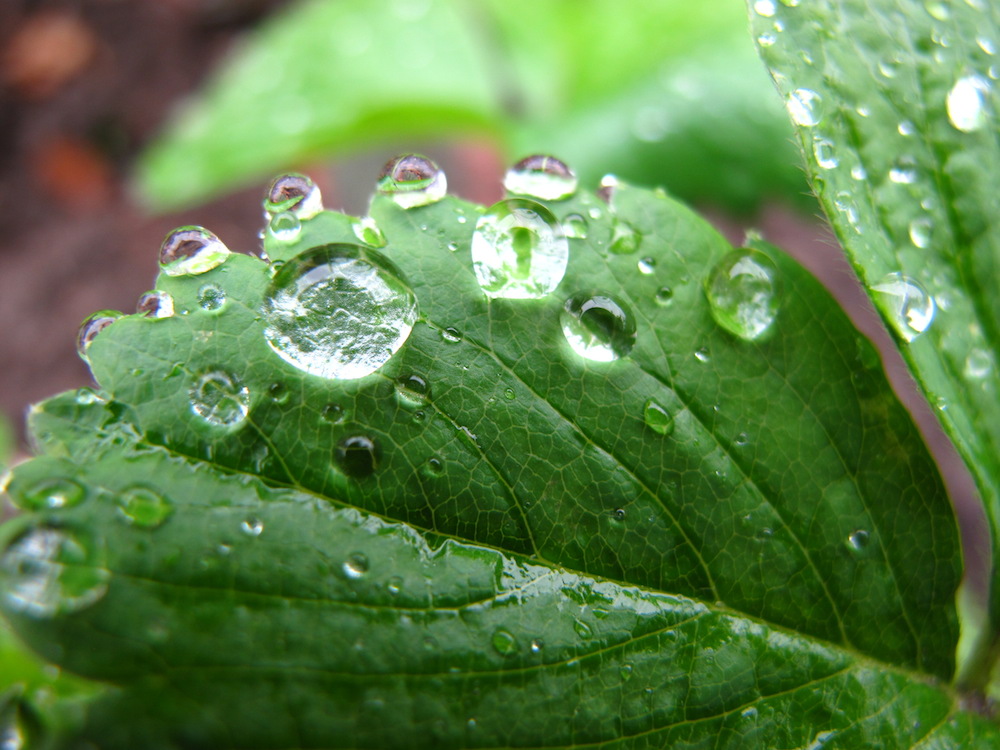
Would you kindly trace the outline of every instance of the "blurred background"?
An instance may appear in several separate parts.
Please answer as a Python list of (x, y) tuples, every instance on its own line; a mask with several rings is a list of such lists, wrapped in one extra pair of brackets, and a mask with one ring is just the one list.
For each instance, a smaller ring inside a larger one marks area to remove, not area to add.
[(133, 312), (137, 297), (153, 285), (159, 242), (175, 226), (198, 223), (212, 230), (234, 251), (258, 250), (263, 191), (273, 175), (292, 169), (310, 174), (321, 187), (326, 207), (363, 215), (381, 165), (397, 152), (422, 151), (445, 168), (451, 192), (488, 205), (501, 197), (505, 166), (530, 153), (549, 153), (567, 162), (590, 190), (606, 172), (641, 185), (662, 186), (696, 207), (736, 244), (750, 227), (793, 254), (827, 284), (864, 331), (881, 347), (891, 378), (936, 453), (977, 557), (985, 527), (970, 481), (911, 380), (809, 193), (791, 127), (748, 34), (744, 0), (649, 0), (633, 3), (599, 0), (0, 0), (0, 321), (0, 463), (26, 451), (22, 418), (29, 403), (91, 381), (73, 346), (80, 320), (99, 308)]

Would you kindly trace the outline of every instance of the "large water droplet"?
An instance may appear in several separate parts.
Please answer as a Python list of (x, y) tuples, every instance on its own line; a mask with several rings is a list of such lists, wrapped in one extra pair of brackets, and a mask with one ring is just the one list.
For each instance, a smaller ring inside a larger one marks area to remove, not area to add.
[[(296, 173), (288, 173), (275, 178), (268, 190), (263, 203), (266, 217), (272, 222), (271, 228), (274, 232), (273, 220), (279, 215), (288, 213), (293, 219), (306, 220), (312, 218), (323, 210), (322, 196), (318, 186), (307, 176)], [(292, 222), (288, 222), (285, 227), (290, 228)]]
[(928, 329), (933, 320), (936, 308), (934, 300), (917, 281), (899, 272), (893, 272), (883, 278), (871, 288), (877, 293), (895, 330), (907, 342), (911, 341)]
[(636, 324), (634, 316), (628, 306), (609, 294), (601, 292), (577, 294), (567, 300), (560, 315), (560, 320), (563, 332), (572, 349), (578, 354), (590, 360), (608, 362), (626, 356), (634, 346), (636, 338)]
[(342, 564), (342, 570), (345, 576), (352, 580), (357, 580), (363, 577), (369, 571), (369, 560), (365, 554), (357, 552), (350, 555)]
[(249, 390), (236, 376), (221, 370), (211, 370), (196, 377), (189, 390), (189, 396), (192, 412), (213, 426), (231, 427), (242, 423), (248, 415), (250, 400)]
[(504, 179), (504, 186), (510, 194), (525, 195), (544, 200), (559, 200), (567, 198), (573, 194), (577, 187), (577, 177), (567, 165), (554, 157), (543, 155), (532, 155), (521, 160), (508, 170)]
[(824, 109), (822, 97), (812, 89), (800, 88), (789, 93), (786, 99), (786, 107), (795, 124), (805, 127), (814, 127), (823, 120)]
[(87, 496), (85, 488), (79, 483), (74, 480), (66, 478), (50, 478), (41, 481), (31, 486), (22, 494), (18, 494), (13, 498), (17, 505), (23, 509), (40, 511), (73, 507), (83, 502)]
[(168, 318), (173, 316), (175, 311), (173, 298), (169, 293), (158, 290), (151, 290), (141, 295), (138, 300), (136, 310), (137, 313), (149, 318), (158, 319)]
[(268, 224), (268, 228), (272, 236), (280, 242), (288, 243), (293, 242), (298, 238), (301, 232), (301, 220), (291, 211), (284, 211), (273, 216)]
[(363, 435), (354, 435), (342, 439), (338, 444), (335, 450), (335, 458), (342, 471), (348, 476), (356, 478), (364, 478), (374, 473), (378, 466), (380, 453), (376, 442), (370, 437)]
[(287, 262), (274, 277), (263, 306), (266, 339), (273, 350), (285, 361), (304, 372), (330, 379), (352, 379), (369, 375), (385, 364), (407, 339), (417, 316), (416, 298), (389, 261), (375, 251), (352, 245), (334, 244), (314, 248)]
[(866, 530), (861, 529), (853, 531), (848, 537), (847, 544), (849, 549), (853, 552), (862, 552), (867, 548), (870, 542), (870, 533)]
[(111, 574), (101, 565), (97, 546), (87, 537), (81, 533), (51, 526), (34, 526), (10, 541), (0, 558), (0, 589), (8, 607), (31, 617), (42, 618), (78, 611), (94, 604), (104, 596)]
[(499, 628), (494, 633), (491, 640), (493, 648), (502, 656), (508, 657), (514, 655), (518, 652), (519, 648), (517, 641), (514, 635), (504, 628)]
[(177, 229), (168, 234), (161, 247), (159, 255), (159, 262), (162, 271), (170, 276), (197, 275), (212, 270), (227, 260), (231, 254), (227, 247), (211, 232), (199, 226), (185, 226)]
[(406, 209), (427, 205), (441, 200), (447, 194), (447, 182), (445, 174), (434, 162), (423, 156), (415, 154), (409, 154), (390, 159), (384, 166), (377, 183), (378, 192), (389, 197), (398, 205)]
[(424, 378), (415, 374), (410, 375), (400, 378), (396, 382), (396, 389), (397, 397), (403, 405), (409, 408), (415, 408), (425, 405), (428, 401), (430, 394), (430, 387)]
[(762, 252), (749, 249), (740, 249), (727, 254), (714, 268), (706, 281), (705, 290), (713, 317), (720, 326), (744, 340), (756, 340), (768, 331), (778, 314), (780, 294), (778, 272), (772, 260)]
[(166, 497), (151, 489), (144, 487), (134, 487), (122, 491), (117, 498), (117, 505), (119, 514), (126, 522), (137, 527), (148, 529), (157, 528), (165, 522), (173, 512), (173, 504)]
[(552, 292), (564, 277), (569, 257), (569, 247), (560, 224), (552, 213), (543, 205), (527, 199), (508, 199), (493, 205), (478, 221), (472, 240), (471, 255), (477, 280), (487, 295), (495, 297), (526, 299), (540, 298)]
[(971, 75), (960, 78), (946, 96), (946, 107), (950, 123), (957, 129), (964, 132), (971, 132), (981, 129), (986, 122), (986, 103), (990, 88), (989, 82), (977, 75)]
[(92, 314), (84, 320), (79, 329), (77, 339), (77, 351), (80, 357), (86, 361), (88, 361), (87, 350), (95, 339), (103, 330), (122, 317), (122, 313), (111, 310), (102, 310)]
[(673, 415), (662, 405), (653, 399), (646, 400), (643, 412), (643, 416), (645, 424), (656, 433), (663, 435), (668, 435), (672, 433), (674, 426), (674, 422)]

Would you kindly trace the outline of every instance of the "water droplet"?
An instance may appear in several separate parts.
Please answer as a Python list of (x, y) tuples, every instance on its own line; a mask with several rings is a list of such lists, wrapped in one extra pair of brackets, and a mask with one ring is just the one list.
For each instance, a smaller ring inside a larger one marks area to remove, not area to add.
[(532, 654), (537, 654), (541, 653), (544, 647), (544, 642), (540, 639), (535, 638), (531, 641), (530, 646), (530, 650)]
[(384, 365), (403, 344), (411, 332), (417, 313), (415, 296), (389, 262), (375, 251), (344, 244), (331, 244), (310, 249), (287, 262), (273, 279), (263, 306), (266, 341), (283, 360), (305, 372), (329, 379), (353, 379), (371, 374)]
[(442, 339), (448, 343), (459, 343), (462, 339), (462, 334), (457, 328), (449, 327), (441, 330)]
[(13, 498), (18, 506), (23, 509), (40, 511), (73, 507), (78, 505), (86, 499), (87, 493), (84, 486), (72, 479), (64, 478), (49, 478), (34, 484), (23, 493), (18, 495)]
[(768, 32), (760, 33), (757, 38), (758, 44), (762, 47), (767, 48), (773, 46), (777, 39), (773, 33)]
[(775, 3), (771, 0), (755, 0), (753, 7), (755, 12), (759, 15), (765, 17), (773, 17), (776, 11)]
[(699, 362), (706, 363), (710, 362), (710, 355), (708, 349), (705, 347), (701, 347), (694, 352), (694, 356)]
[(869, 532), (863, 529), (853, 531), (848, 537), (847, 542), (848, 547), (853, 551), (858, 552), (862, 551), (867, 548), (870, 542), (870, 536)]
[(151, 290), (141, 295), (138, 300), (136, 310), (137, 313), (149, 318), (158, 319), (168, 318), (174, 316), (174, 302), (173, 298), (169, 293), (158, 290)]
[(751, 719), (755, 719), (758, 715), (758, 709), (751, 706), (744, 710), (740, 715), (744, 718)]
[(225, 292), (219, 287), (213, 284), (206, 284), (199, 289), (197, 298), (199, 306), (204, 310), (212, 312), (220, 310), (225, 304), (227, 297)]
[(932, 231), (932, 223), (930, 218), (924, 217), (912, 221), (909, 226), (909, 236), (912, 244), (918, 248), (924, 249), (928, 247), (930, 243)]
[(834, 204), (838, 212), (842, 214), (848, 223), (856, 232), (860, 232), (858, 212), (854, 204), (852, 195), (847, 191), (840, 191), (835, 195)]
[(673, 290), (667, 286), (663, 286), (658, 289), (655, 296), (655, 300), (659, 305), (664, 306), (670, 303), (673, 297)]
[(839, 161), (834, 152), (834, 146), (832, 142), (825, 138), (820, 137), (815, 139), (813, 143), (813, 153), (819, 167), (826, 169), (831, 169), (835, 168), (839, 165)]
[(622, 220), (616, 220), (613, 225), (609, 249), (613, 254), (630, 254), (637, 251), (641, 243), (642, 235), (628, 223)]
[(996, 51), (996, 45), (993, 40), (983, 37), (977, 37), (976, 41), (981, 50), (988, 55), (993, 56)]
[(504, 179), (504, 187), (510, 194), (525, 195), (543, 200), (560, 200), (570, 197), (577, 189), (577, 177), (567, 165), (554, 157), (543, 155), (532, 155), (521, 160), (508, 170)]
[(781, 0), (782, 4), (788, 7), (798, 7), (801, 0)]
[(491, 640), (493, 648), (502, 656), (508, 657), (514, 655), (518, 652), (519, 648), (516, 638), (507, 630), (503, 628), (499, 628), (494, 633)]
[(908, 343), (928, 329), (934, 318), (936, 306), (934, 300), (917, 281), (899, 272), (894, 272), (887, 275), (871, 288), (876, 292), (895, 330)]
[(386, 583), (386, 588), (389, 594), (393, 596), (397, 596), (401, 593), (403, 586), (403, 579), (398, 576), (391, 576)]
[(588, 229), (588, 224), (586, 218), (579, 214), (570, 214), (563, 219), (562, 225), (565, 236), (569, 238), (584, 239), (587, 237)]
[(612, 511), (611, 516), (614, 520), (619, 522), (624, 521), (627, 515), (625, 509), (621, 508), (618, 508)]
[(45, 618), (81, 610), (96, 603), (106, 592), (110, 574), (101, 564), (97, 546), (87, 537), (81, 533), (51, 526), (33, 526), (14, 538), (7, 546), (0, 557), (0, 590), (8, 608), (32, 617)]
[(805, 127), (814, 127), (823, 120), (824, 109), (822, 97), (814, 91), (804, 88), (799, 88), (791, 92), (786, 99), (786, 107), (795, 124)]
[(384, 247), (387, 243), (386, 238), (372, 217), (365, 217), (360, 219), (353, 224), (353, 231), (358, 239), (368, 245), (374, 247)]
[(340, 424), (345, 420), (346, 416), (345, 412), (342, 406), (338, 404), (332, 403), (326, 405), (321, 412), (321, 417), (323, 420), (332, 424)]
[(900, 60), (894, 59), (888, 59), (886, 60), (879, 61), (878, 66), (879, 71), (882, 76), (889, 79), (894, 79), (897, 75), (901, 66)]
[(916, 132), (914, 124), (911, 121), (905, 120), (898, 123), (897, 130), (900, 135), (907, 137), (912, 136)]
[(307, 176), (296, 173), (287, 173), (276, 178), (269, 187), (263, 203), (265, 214), (270, 220), (280, 214), (287, 213), (300, 220), (306, 220), (315, 216), (323, 210), (322, 196), (318, 186)]
[(608, 362), (626, 356), (634, 346), (636, 338), (636, 321), (629, 308), (611, 295), (601, 292), (577, 294), (567, 300), (560, 315), (560, 320), (563, 332), (572, 349), (578, 354), (593, 361)]
[(412, 408), (424, 405), (428, 402), (430, 394), (430, 389), (428, 384), (424, 378), (415, 374), (411, 374), (400, 378), (396, 381), (396, 393), (401, 403), (408, 408)]
[(989, 352), (978, 348), (970, 351), (966, 359), (964, 373), (968, 378), (979, 379), (986, 377), (992, 369), (992, 357)]
[(348, 579), (355, 580), (362, 578), (369, 570), (369, 560), (365, 554), (357, 552), (350, 555), (342, 564), (342, 570), (344, 574)]
[(644, 275), (651, 275), (655, 270), (656, 260), (648, 256), (640, 259), (637, 263), (637, 267), (640, 273)]
[(946, 99), (946, 106), (949, 120), (956, 129), (965, 132), (971, 132), (981, 129), (986, 122), (986, 103), (990, 88), (989, 82), (977, 75), (970, 75), (959, 79), (948, 93)]
[(342, 471), (348, 476), (356, 478), (364, 478), (374, 473), (379, 463), (379, 450), (377, 444), (372, 438), (362, 435), (354, 435), (342, 439), (338, 444), (335, 450), (335, 458)]
[(946, 3), (937, 1), (929, 0), (923, 4), (927, 12), (927, 13), (935, 19), (941, 21), (947, 21), (950, 17), (950, 11)]
[(513, 388), (508, 387), (504, 391), (504, 397), (508, 400), (513, 400), (516, 398), (516, 394)]
[(426, 462), (424, 468), (424, 474), (431, 478), (435, 478), (441, 476), (444, 470), (443, 463), (438, 457), (431, 457)]
[(241, 532), (247, 535), (255, 538), (260, 536), (264, 529), (264, 524), (260, 519), (255, 516), (251, 516), (241, 521), (240, 528)]
[(168, 234), (161, 246), (159, 254), (159, 263), (162, 271), (170, 276), (197, 275), (208, 272), (226, 261), (231, 254), (229, 250), (212, 232), (197, 226), (183, 226)]
[(489, 296), (506, 298), (531, 299), (543, 297), (555, 289), (564, 276), (569, 257), (569, 248), (561, 226), (549, 210), (541, 204), (525, 199), (508, 199), (493, 205), (479, 220), (473, 235), (471, 252), (474, 270), (480, 285)]
[(199, 375), (189, 389), (189, 397), (192, 411), (211, 425), (229, 427), (237, 425), (244, 421), (249, 412), (250, 396), (249, 391), (235, 375), (219, 370), (213, 370)]
[[(596, 191), (596, 196), (605, 203), (610, 205), (620, 182), (614, 174), (606, 174), (601, 178), (598, 189)], [(599, 218), (599, 212), (591, 208), (590, 213), (591, 217), (595, 219)]]
[(128, 524), (145, 529), (153, 529), (159, 527), (174, 511), (173, 505), (166, 497), (151, 489), (144, 487), (133, 487), (122, 491), (116, 499), (118, 513)]
[(117, 320), (123, 317), (120, 312), (111, 310), (103, 310), (94, 313), (87, 317), (80, 326), (77, 338), (77, 351), (80, 357), (86, 361), (88, 360), (87, 351), (94, 340), (101, 332)]
[(445, 174), (434, 162), (423, 156), (415, 154), (409, 154), (390, 159), (384, 166), (378, 178), (377, 189), (379, 193), (390, 197), (396, 204), (405, 209), (427, 205), (441, 200), (447, 194), (447, 182)]
[(301, 220), (291, 211), (284, 211), (273, 216), (270, 220), (268, 228), (272, 236), (279, 242), (288, 243), (294, 242), (299, 236), (301, 232)]
[(270, 385), (268, 389), (268, 396), (275, 402), (281, 404), (286, 403), (290, 396), (289, 390), (283, 383), (275, 382)]
[(574, 630), (581, 639), (588, 640), (593, 637), (593, 630), (588, 624), (578, 619), (574, 619)]
[(777, 268), (768, 256), (758, 250), (740, 249), (728, 254), (716, 265), (706, 281), (705, 290), (713, 317), (724, 329), (745, 340), (751, 341), (759, 338), (769, 330), (779, 312), (779, 282)]
[(650, 399), (646, 401), (643, 412), (643, 418), (646, 425), (655, 432), (662, 435), (668, 435), (672, 433), (674, 426), (674, 422), (673, 417), (667, 409), (655, 400)]
[(916, 181), (917, 177), (916, 163), (912, 156), (902, 156), (896, 162), (890, 170), (889, 177), (892, 182), (899, 184), (912, 184)]

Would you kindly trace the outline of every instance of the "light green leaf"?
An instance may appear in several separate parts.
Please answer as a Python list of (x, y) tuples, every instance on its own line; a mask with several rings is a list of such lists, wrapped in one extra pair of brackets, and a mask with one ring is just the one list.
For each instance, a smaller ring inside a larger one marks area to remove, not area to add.
[[(997, 126), (996, 46), (1000, 41), (1000, 18), (996, 4), (974, 0), (950, 3), (895, 0), (783, 3), (754, 3), (753, 24), (756, 34), (771, 33), (777, 41), (760, 49), (799, 129), (813, 184), (839, 237), (878, 308), (893, 330), (901, 331), (901, 349), (916, 378), (975, 477), (992, 525), (995, 560), (1000, 528), (1000, 375), (997, 370), (1000, 300), (996, 287), (1000, 242), (1000, 210), (994, 180), (1000, 169), (1000, 130)], [(901, 287), (886, 276), (901, 273), (911, 278), (935, 301), (937, 311), (929, 325), (915, 294), (901, 319), (898, 298), (879, 292)], [(994, 568), (991, 605), (994, 624), (1000, 623), (1000, 569)], [(909, 342), (905, 341), (927, 325), (926, 332)]]
[[(31, 511), (0, 529), (1, 610), (35, 649), (68, 669), (119, 686), (93, 705), (78, 740), (116, 747), (563, 747), (607, 743), (636, 748), (709, 743), (733, 747), (987, 746), (998, 740), (995, 726), (962, 711), (951, 688), (957, 632), (954, 596), (961, 569), (957, 529), (937, 472), (909, 416), (890, 391), (873, 350), (820, 285), (790, 258), (758, 239), (738, 254), (706, 224), (670, 198), (620, 185), (609, 206), (584, 193), (546, 204), (561, 223), (574, 216), (568, 266), (555, 292), (531, 300), (485, 296), (473, 270), (470, 239), (484, 209), (452, 198), (406, 211), (381, 196), (370, 207), (386, 242), (380, 249), (357, 245), (358, 221), (328, 211), (304, 221), (292, 241), (265, 236), (271, 263), (239, 254), (201, 275), (160, 276), (157, 288), (172, 295), (172, 317), (122, 317), (97, 335), (86, 350), (101, 390), (65, 394), (35, 408), (30, 424), (44, 455), (16, 469), (8, 492)], [(379, 370), (358, 379), (329, 379), (302, 370), (341, 365), (350, 327), (366, 319), (380, 337), (412, 293), (418, 312), (407, 340)], [(541, 258), (522, 232), (508, 284), (539, 281)], [(36, 488), (55, 479), (76, 484), (72, 502), (47, 502)], [(612, 315), (617, 306), (635, 326), (634, 345)], [(293, 301), (281, 296), (300, 272), (307, 286)], [(354, 268), (356, 284), (321, 275)], [(592, 303), (606, 311), (570, 316)]]

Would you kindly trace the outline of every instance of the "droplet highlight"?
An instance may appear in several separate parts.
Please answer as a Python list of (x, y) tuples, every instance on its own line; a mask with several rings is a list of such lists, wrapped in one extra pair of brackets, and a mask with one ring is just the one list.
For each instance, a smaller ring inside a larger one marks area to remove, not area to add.
[(822, 121), (824, 113), (824, 105), (822, 97), (816, 92), (810, 89), (800, 88), (789, 93), (786, 99), (786, 107), (793, 121), (798, 125), (805, 127), (814, 127)]
[(233, 427), (243, 422), (249, 413), (250, 395), (248, 388), (233, 374), (220, 370), (214, 370), (197, 375), (189, 390), (189, 398), (192, 412), (212, 426), (223, 427)]
[(175, 311), (173, 298), (169, 293), (158, 290), (151, 290), (141, 295), (137, 301), (136, 312), (145, 317), (155, 319), (165, 319), (173, 316)]
[(504, 180), (504, 187), (511, 194), (524, 195), (543, 200), (561, 200), (569, 197), (576, 191), (578, 182), (575, 173), (563, 162), (553, 157), (544, 155), (532, 155), (518, 162), (507, 171)]
[(14, 494), (12, 498), (18, 507), (27, 510), (41, 511), (74, 507), (82, 503), (87, 497), (86, 489), (77, 481), (67, 478), (49, 478), (32, 485), (22, 493)]
[(894, 272), (887, 275), (872, 287), (875, 292), (894, 329), (905, 341), (910, 342), (928, 329), (933, 321), (936, 310), (935, 301), (917, 281), (899, 272)]
[(384, 166), (377, 181), (377, 192), (388, 197), (401, 207), (407, 209), (428, 205), (441, 200), (447, 194), (447, 182), (445, 174), (432, 160), (417, 154), (409, 154), (390, 159)]
[(610, 294), (599, 292), (576, 294), (565, 302), (560, 318), (562, 329), (568, 343), (577, 354), (592, 361), (609, 362), (628, 355), (636, 342), (636, 321), (629, 307)]
[(981, 129), (987, 123), (987, 99), (990, 89), (990, 85), (988, 81), (977, 75), (971, 75), (960, 78), (949, 91), (946, 98), (946, 108), (950, 123), (958, 130), (964, 132), (973, 132)]
[(369, 569), (369, 560), (365, 554), (357, 552), (350, 555), (342, 564), (342, 571), (347, 579), (356, 580), (363, 578), (367, 573)]
[(212, 232), (197, 226), (184, 226), (169, 233), (161, 246), (159, 260), (161, 270), (169, 276), (199, 275), (208, 272), (226, 261), (231, 254), (229, 250)]
[(743, 340), (750, 341), (759, 339), (767, 333), (778, 315), (780, 304), (779, 299), (780, 295), (778, 270), (771, 259), (759, 250), (740, 249), (727, 254), (713, 269), (706, 281), (705, 291), (713, 318), (723, 328)]

